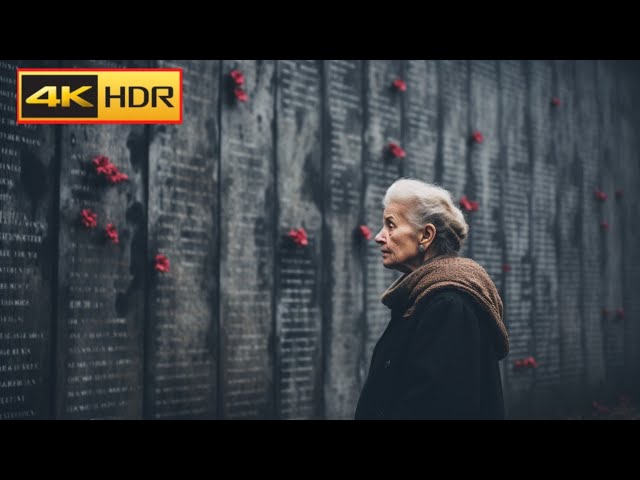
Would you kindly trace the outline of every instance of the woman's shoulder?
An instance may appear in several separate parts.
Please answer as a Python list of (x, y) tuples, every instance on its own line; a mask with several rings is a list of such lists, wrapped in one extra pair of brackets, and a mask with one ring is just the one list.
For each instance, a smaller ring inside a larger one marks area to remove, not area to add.
[(473, 297), (468, 293), (460, 289), (453, 287), (444, 287), (436, 290), (428, 294), (425, 299), (425, 303), (451, 302), (462, 303), (468, 303), (470, 300), (473, 301)]
[(451, 287), (441, 288), (428, 294), (415, 313), (421, 315), (430, 311), (447, 309), (448, 310), (454, 310), (460, 312), (476, 313), (478, 305), (472, 295), (462, 290)]

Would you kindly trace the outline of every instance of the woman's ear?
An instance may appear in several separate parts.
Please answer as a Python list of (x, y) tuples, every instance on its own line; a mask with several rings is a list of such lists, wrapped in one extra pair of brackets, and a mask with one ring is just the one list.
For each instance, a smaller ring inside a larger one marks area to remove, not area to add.
[(436, 227), (431, 223), (424, 225), (421, 233), (422, 237), (419, 241), (420, 244), (424, 246), (425, 250), (432, 244), (435, 238), (436, 234)]

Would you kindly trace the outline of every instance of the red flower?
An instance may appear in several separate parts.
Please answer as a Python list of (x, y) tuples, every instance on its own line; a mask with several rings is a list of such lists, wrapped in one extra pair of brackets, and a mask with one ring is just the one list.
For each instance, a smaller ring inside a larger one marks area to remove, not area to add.
[(511, 268), (510, 264), (506, 263), (504, 265), (503, 263), (502, 270), (505, 274), (506, 273), (510, 272)]
[(616, 198), (622, 198), (624, 196), (624, 192), (622, 188), (615, 190), (615, 194)]
[(478, 211), (479, 207), (479, 203), (476, 201), (471, 201), (468, 199), (466, 195), (463, 195), (460, 200), (460, 207), (465, 211), (469, 212)]
[(155, 257), (155, 264), (154, 266), (155, 270), (164, 273), (168, 273), (170, 270), (170, 264), (169, 260), (166, 256), (161, 254), (157, 254)]
[(101, 174), (110, 174), (113, 166), (107, 157), (103, 155), (99, 155), (101, 156), (96, 157), (92, 162), (96, 168), (96, 172), (100, 175)]
[(600, 224), (601, 229), (605, 230), (605, 231), (609, 230), (610, 227), (608, 222), (606, 221), (602, 221)]
[(105, 230), (106, 236), (110, 239), (112, 243), (117, 244), (119, 243), (119, 239), (117, 231), (115, 225), (114, 225), (110, 223), (105, 227)]
[(539, 367), (534, 357), (533, 356), (529, 356), (528, 358), (516, 360), (514, 363), (515, 367), (519, 369), (527, 367), (535, 368)]
[(126, 174), (119, 172), (115, 164), (111, 163), (107, 157), (102, 155), (94, 159), (93, 163), (96, 168), (96, 173), (99, 175), (104, 175), (109, 183), (114, 184), (119, 183), (123, 181), (128, 180), (128, 176)]
[(304, 228), (300, 228), (296, 230), (295, 229), (291, 229), (288, 234), (289, 238), (298, 246), (308, 246), (308, 239), (307, 234)]
[(240, 86), (244, 84), (245, 78), (242, 72), (236, 69), (230, 72), (230, 75), (234, 81), (237, 86)]
[(393, 86), (398, 90), (402, 92), (404, 92), (407, 90), (407, 86), (405, 82), (401, 79), (397, 78), (393, 83)]
[(248, 96), (246, 92), (241, 88), (237, 86), (234, 90), (234, 94), (237, 100), (244, 103), (248, 101)]
[(114, 184), (119, 183), (123, 181), (128, 180), (129, 176), (125, 174), (118, 171), (117, 170), (114, 165), (114, 170), (112, 174), (107, 176), (107, 179), (109, 183)]
[(388, 148), (392, 155), (396, 158), (403, 158), (407, 155), (406, 154), (405, 150), (400, 147), (400, 145), (394, 142), (390, 142), (388, 145)]
[(625, 313), (623, 308), (618, 308), (616, 311), (616, 317), (620, 319), (623, 319)]
[(97, 225), (97, 214), (93, 212), (89, 209), (83, 209), (80, 214), (82, 224), (87, 228), (94, 229)]
[(460, 200), (459, 203), (461, 208), (466, 211), (470, 211), (471, 209), (471, 204), (466, 195), (463, 195)]
[(360, 225), (359, 228), (359, 230), (361, 234), (366, 240), (370, 240), (372, 238), (372, 234), (370, 229), (365, 225)]
[(479, 144), (484, 142), (484, 138), (481, 132), (477, 131), (474, 131), (472, 135), (472, 138), (474, 142)]
[(606, 193), (605, 192), (598, 189), (596, 189), (594, 193), (596, 198), (597, 199), (603, 201), (607, 200), (608, 197)]
[(561, 102), (559, 98), (554, 96), (553, 98), (552, 96), (551, 103), (552, 105), (557, 107), (561, 105)]

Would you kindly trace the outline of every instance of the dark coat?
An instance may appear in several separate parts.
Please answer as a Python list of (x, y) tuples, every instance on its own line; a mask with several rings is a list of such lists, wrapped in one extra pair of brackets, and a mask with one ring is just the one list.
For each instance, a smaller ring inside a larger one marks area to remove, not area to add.
[(404, 311), (392, 311), (392, 319), (374, 348), (369, 373), (356, 408), (355, 419), (504, 419), (504, 407), (499, 365), (494, 345), (497, 340), (492, 321), (473, 297), (462, 291), (448, 288), (431, 293), (410, 318), (403, 318)]

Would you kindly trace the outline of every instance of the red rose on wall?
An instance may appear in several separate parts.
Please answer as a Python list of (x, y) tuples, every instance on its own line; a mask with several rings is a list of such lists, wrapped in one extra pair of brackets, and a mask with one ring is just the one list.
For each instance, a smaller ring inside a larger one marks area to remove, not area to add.
[(477, 144), (483, 143), (484, 139), (483, 135), (482, 133), (478, 131), (474, 131), (472, 135), (472, 138), (475, 143), (479, 143)]
[(461, 208), (465, 211), (469, 212), (478, 211), (479, 207), (479, 203), (476, 201), (472, 201), (468, 199), (466, 195), (463, 195), (460, 200), (459, 203)]
[(93, 164), (96, 170), (96, 173), (100, 176), (104, 176), (110, 184), (115, 184), (129, 179), (127, 175), (119, 171), (116, 165), (110, 162), (109, 158), (103, 155), (100, 155), (93, 160)]
[(292, 229), (288, 232), (288, 236), (296, 245), (304, 247), (308, 245), (308, 239), (307, 234), (303, 227), (298, 229)]
[(370, 229), (365, 225), (360, 225), (359, 228), (360, 233), (362, 237), (363, 237), (367, 240), (369, 240), (372, 238), (372, 234)]
[(113, 184), (120, 183), (120, 182), (128, 180), (128, 175), (125, 174), (120, 172), (116, 168), (114, 172), (110, 175), (106, 177), (109, 183)]
[(551, 100), (551, 104), (556, 107), (560, 106), (561, 104), (561, 102), (559, 98), (554, 96)]
[(538, 364), (533, 356), (529, 356), (529, 357), (522, 359), (515, 360), (514, 363), (515, 368), (520, 369), (528, 367), (533, 368), (538, 368)]
[(105, 227), (105, 232), (107, 237), (112, 243), (117, 244), (119, 243), (119, 239), (117, 230), (116, 229), (115, 225), (114, 225), (110, 223)]
[(96, 169), (96, 171), (99, 175), (104, 174), (109, 174), (112, 166), (107, 156), (101, 155), (96, 157), (92, 162)]
[(607, 200), (608, 196), (607, 195), (604, 191), (597, 189), (596, 189), (594, 193), (595, 196), (597, 200), (603, 201)]
[(238, 87), (237, 86), (234, 90), (234, 94), (237, 100), (244, 103), (248, 101), (248, 95), (242, 88)]
[(166, 256), (161, 254), (157, 254), (155, 257), (155, 264), (154, 266), (155, 270), (164, 273), (168, 273), (170, 270), (170, 264), (169, 260)]
[(97, 225), (97, 214), (93, 212), (89, 209), (83, 209), (80, 214), (82, 224), (87, 228), (94, 229)]
[(394, 80), (393, 85), (398, 91), (404, 92), (407, 90), (407, 86), (405, 82), (401, 79), (397, 78), (399, 79)]
[(230, 72), (230, 75), (236, 85), (240, 86), (244, 84), (245, 78), (242, 72), (236, 69), (235, 69)]
[(391, 154), (396, 158), (403, 158), (407, 155), (406, 154), (405, 150), (400, 147), (400, 145), (394, 142), (391, 142), (388, 144), (388, 148)]

